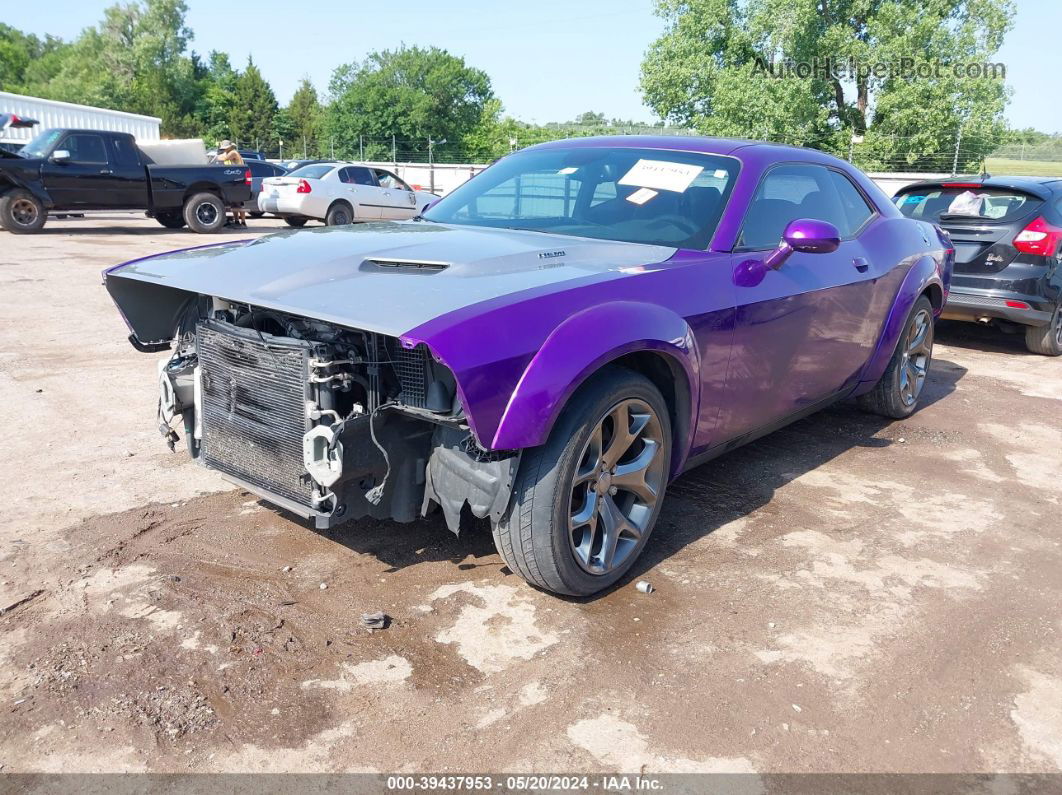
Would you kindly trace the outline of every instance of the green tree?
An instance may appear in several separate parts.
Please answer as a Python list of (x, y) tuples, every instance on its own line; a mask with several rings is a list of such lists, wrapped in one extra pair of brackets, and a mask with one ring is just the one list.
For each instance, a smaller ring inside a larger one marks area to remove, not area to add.
[(18, 92), (26, 92), (28, 86), (45, 82), (53, 76), (58, 69), (67, 45), (59, 39), (49, 35), (42, 39), (31, 34), (27, 34), (0, 22), (0, 90)]
[(403, 47), (396, 50), (371, 53), (363, 62), (343, 65), (334, 71), (329, 89), (330, 102), (326, 115), (326, 130), (334, 143), (337, 155), (352, 156), (359, 152), (359, 140), (365, 140), (365, 157), (390, 157), (391, 135), (397, 138), (400, 151), (407, 156), (422, 156), (427, 150), (428, 137), (437, 141), (445, 139), (452, 145), (461, 141), (482, 122), (485, 104), (493, 97), (489, 78), (483, 71), (467, 66), (464, 60), (437, 48)]
[(274, 93), (249, 56), (247, 68), (235, 80), (234, 99), (229, 124), (233, 140), (246, 144), (272, 149), (275, 144), (273, 139), (274, 121), (278, 106)]
[(202, 101), (199, 113), (201, 124), (201, 133), (212, 146), (225, 138), (233, 137), (230, 131), (230, 120), (235, 104), (238, 73), (232, 68), (228, 54), (212, 51), (208, 57), (208, 63), (202, 83)]
[(285, 142), (286, 151), (290, 146), (291, 153), (319, 153), (320, 149), (318, 139), (322, 122), (322, 110), (316, 91), (308, 78), (304, 77), (301, 81), (292, 98), (278, 119), (278, 131)]
[(938, 167), (963, 129), (962, 163), (974, 163), (999, 143), (1007, 92), (1002, 78), (955, 77), (956, 64), (988, 62), (998, 49), (1015, 13), (1012, 0), (657, 0), (657, 12), (667, 21), (666, 33), (651, 46), (642, 64), (642, 89), (647, 102), (662, 119), (696, 127), (706, 133), (764, 138), (804, 144), (846, 153), (852, 135), (866, 135), (860, 152), (867, 165)]

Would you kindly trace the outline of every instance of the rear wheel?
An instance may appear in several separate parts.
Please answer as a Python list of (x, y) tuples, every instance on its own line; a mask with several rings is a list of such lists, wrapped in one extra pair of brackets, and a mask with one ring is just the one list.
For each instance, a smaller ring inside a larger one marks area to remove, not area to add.
[(17, 188), (0, 196), (0, 226), (10, 232), (17, 234), (37, 233), (44, 226), (47, 216), (45, 209), (39, 200), (31, 192)]
[(1062, 302), (1056, 308), (1050, 323), (1045, 326), (1027, 326), (1025, 330), (1026, 344), (1028, 350), (1034, 353), (1050, 356), (1062, 356)]
[(643, 550), (659, 514), (668, 477), (671, 446), (671, 428), (666, 406), (657, 388), (642, 375), (617, 367), (604, 371), (575, 395), (544, 445), (525, 451), (517, 477), (511, 504), (494, 531), (495, 546), (510, 568), (531, 584), (563, 595), (584, 596), (603, 590), (623, 577)]
[(308, 218), (301, 216), (289, 216), (284, 218), (285, 223), (290, 226), (296, 228), (300, 228), (306, 225)]
[(180, 229), (187, 225), (180, 211), (173, 212), (157, 213), (155, 217), (158, 222), (165, 227), (171, 229)]
[(353, 213), (351, 207), (343, 202), (339, 202), (330, 207), (327, 213), (325, 223), (329, 226), (334, 226), (349, 225), (353, 220)]
[(192, 196), (186, 201), (183, 210), (183, 217), (188, 226), (192, 231), (202, 234), (210, 234), (219, 232), (226, 224), (226, 213), (225, 206), (219, 197), (212, 193), (204, 192)]
[(884, 373), (874, 389), (858, 398), (859, 406), (869, 412), (896, 419), (906, 418), (914, 412), (928, 375), (931, 362), (934, 337), (934, 321), (932, 304), (924, 294), (915, 303), (910, 312), (894, 353)]

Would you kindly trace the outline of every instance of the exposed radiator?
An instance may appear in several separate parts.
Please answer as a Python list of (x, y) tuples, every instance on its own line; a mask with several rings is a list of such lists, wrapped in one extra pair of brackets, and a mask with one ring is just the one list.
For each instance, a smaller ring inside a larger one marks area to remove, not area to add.
[(306, 405), (310, 348), (308, 343), (265, 335), (213, 321), (205, 321), (197, 327), (197, 343), (202, 382), (202, 454), (208, 466), (305, 506), (310, 506), (311, 485), (303, 465), (302, 437), (309, 427)]

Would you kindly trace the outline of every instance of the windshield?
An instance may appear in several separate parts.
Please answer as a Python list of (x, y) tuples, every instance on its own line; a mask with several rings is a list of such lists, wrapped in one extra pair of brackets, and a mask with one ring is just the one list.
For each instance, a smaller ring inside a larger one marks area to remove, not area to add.
[(574, 147), (525, 151), (504, 158), (433, 205), (422, 217), (435, 222), (535, 231), (683, 248), (706, 249), (728, 198), (739, 165), (730, 157), (653, 149)]
[(48, 155), (63, 131), (59, 129), (45, 129), (27, 143), (19, 152), (20, 155), (27, 158), (42, 158)]
[(285, 176), (313, 179), (320, 179), (335, 168), (335, 165), (327, 164), (323, 165), (307, 165), (289, 172)]

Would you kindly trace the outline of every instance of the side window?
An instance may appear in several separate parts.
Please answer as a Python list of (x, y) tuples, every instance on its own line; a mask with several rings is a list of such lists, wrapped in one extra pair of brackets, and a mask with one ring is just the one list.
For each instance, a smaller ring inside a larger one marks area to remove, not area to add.
[(788, 164), (772, 168), (762, 180), (748, 208), (738, 240), (737, 247), (755, 250), (773, 248), (779, 244), (785, 228), (792, 221), (805, 218), (827, 221), (837, 227), (842, 237), (850, 235), (850, 225), (839, 195), (832, 171), (822, 166), (807, 164)]
[(377, 169), (373, 170), (380, 186), (387, 189), (410, 191), (412, 190), (407, 184), (395, 175), (388, 171)]
[(105, 164), (109, 162), (104, 142), (102, 136), (91, 134), (69, 134), (57, 149), (65, 149), (70, 152), (72, 162), (98, 164)]
[(111, 139), (112, 149), (112, 160), (118, 167), (133, 168), (140, 166), (140, 161), (139, 154), (134, 143), (130, 139), (122, 137), (116, 137)]
[(341, 170), (340, 175), (341, 181), (351, 184), (371, 186), (375, 186), (376, 184), (369, 169), (365, 167), (348, 167)]
[(858, 232), (874, 213), (863, 196), (847, 176), (836, 171), (830, 171), (832, 176), (847, 223), (847, 228), (837, 226), (843, 237), (853, 235)]

